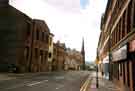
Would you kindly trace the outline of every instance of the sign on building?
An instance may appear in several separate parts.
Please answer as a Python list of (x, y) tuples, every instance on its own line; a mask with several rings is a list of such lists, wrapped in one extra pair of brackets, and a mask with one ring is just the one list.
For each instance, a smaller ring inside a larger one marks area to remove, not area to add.
[(127, 58), (127, 45), (124, 46), (117, 50), (113, 52), (112, 53), (112, 61), (116, 61), (123, 60)]

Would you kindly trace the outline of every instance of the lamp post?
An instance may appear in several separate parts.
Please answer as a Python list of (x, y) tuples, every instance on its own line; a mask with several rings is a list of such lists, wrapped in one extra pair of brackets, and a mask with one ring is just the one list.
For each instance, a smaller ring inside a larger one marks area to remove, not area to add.
[(96, 87), (98, 88), (99, 87), (98, 76), (98, 64), (99, 62), (98, 53), (97, 51), (96, 63)]
[(98, 64), (96, 64), (96, 87), (98, 88), (99, 87), (98, 80)]

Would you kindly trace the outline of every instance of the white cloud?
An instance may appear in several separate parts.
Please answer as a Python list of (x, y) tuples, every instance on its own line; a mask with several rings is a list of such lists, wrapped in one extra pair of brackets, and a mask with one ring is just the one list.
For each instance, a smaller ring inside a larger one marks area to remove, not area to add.
[(94, 60), (96, 56), (96, 51), (98, 40), (99, 35), (100, 31), (100, 25), (101, 15), (104, 10), (107, 0), (90, 0), (90, 2), (89, 6), (87, 6), (85, 10), (83, 9), (82, 11), (80, 8), (79, 0), (11, 0), (11, 4), (22, 11), (26, 13), (33, 18), (35, 18), (44, 19), (47, 23), (51, 31), (55, 35), (54, 40), (61, 40), (61, 41), (66, 43), (67, 47), (76, 48), (77, 50), (81, 50), (82, 42), (82, 37), (84, 36), (85, 41), (86, 59), (87, 60)]
[(70, 12), (74, 13), (72, 12), (76, 13), (80, 12), (80, 1), (78, 0), (43, 0), (44, 2), (49, 4), (50, 5), (51, 5), (56, 8), (58, 8), (63, 11)]

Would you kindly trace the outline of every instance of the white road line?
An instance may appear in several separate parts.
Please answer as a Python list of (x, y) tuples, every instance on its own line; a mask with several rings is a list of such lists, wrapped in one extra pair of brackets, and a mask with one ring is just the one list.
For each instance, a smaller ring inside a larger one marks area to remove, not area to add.
[(40, 82), (36, 82), (34, 83), (29, 84), (26, 86), (31, 86), (36, 85), (42, 83)]
[(40, 84), (44, 82), (48, 82), (48, 80), (44, 80), (42, 81), (36, 82), (36, 81), (32, 83), (27, 84), (27, 86), (31, 86), (29, 87)]
[(64, 87), (64, 85), (61, 85), (57, 87), (56, 90), (57, 90)]

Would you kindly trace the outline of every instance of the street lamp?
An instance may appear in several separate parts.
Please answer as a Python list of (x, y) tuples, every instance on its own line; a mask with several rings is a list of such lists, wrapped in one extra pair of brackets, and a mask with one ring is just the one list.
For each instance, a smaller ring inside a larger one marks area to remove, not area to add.
[(96, 70), (96, 87), (98, 88), (99, 87), (98, 80), (98, 65), (97, 63)]
[(98, 76), (98, 64), (99, 62), (98, 57), (97, 55), (96, 62), (96, 87), (98, 88), (99, 87)]

